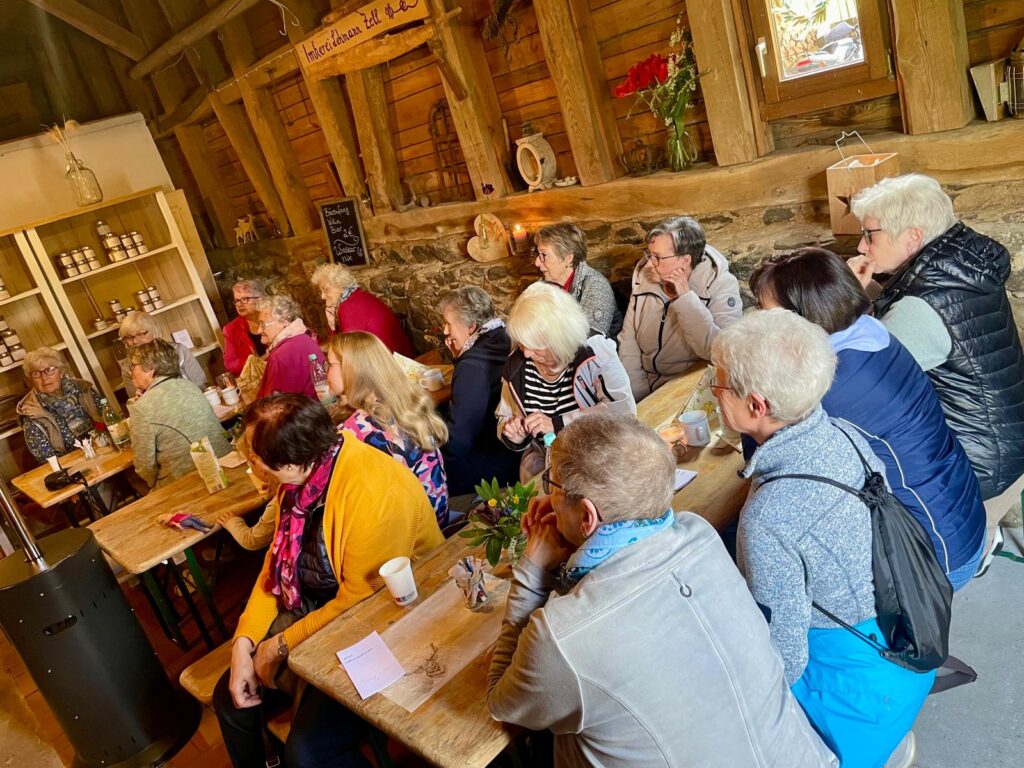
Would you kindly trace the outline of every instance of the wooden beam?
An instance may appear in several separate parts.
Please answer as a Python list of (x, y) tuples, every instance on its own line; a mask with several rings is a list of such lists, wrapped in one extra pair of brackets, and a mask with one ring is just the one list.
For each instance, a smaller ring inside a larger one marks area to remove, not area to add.
[(95, 106), (69, 49), (62, 24), (41, 11), (36, 11), (29, 14), (28, 33), (31, 42), (31, 48), (41, 73), (45, 89), (55, 116), (64, 120), (86, 121), (98, 116)]
[(435, 35), (433, 27), (429, 23), (392, 34), (383, 35), (363, 43), (347, 51), (342, 52), (301, 67), (310, 79), (316, 80), (343, 75), (388, 62), (430, 41)]
[[(466, 87), (466, 98), (459, 100), (447, 79), (443, 79), (447, 100), (466, 161), (468, 171), (477, 199), (489, 197), (482, 191), (488, 186), (493, 188), (492, 196), (503, 197), (512, 191), (506, 170), (509, 149), (506, 145), (501, 120), (501, 110), (480, 37), (467, 12), (455, 20), (435, 25), (437, 32), (436, 39), (454, 74)], [(440, 18), (450, 10), (445, 4), (447, 0), (430, 0), (433, 18)]]
[(393, 136), (388, 119), (388, 107), (384, 84), (383, 68), (379, 66), (351, 73), (345, 78), (355, 123), (363, 164), (375, 215), (395, 210), (404, 202)]
[(759, 156), (755, 135), (760, 119), (749, 100), (743, 67), (740, 37), (733, 14), (732, 0), (687, 0), (687, 18), (693, 41), (694, 51), (701, 76), (700, 83), (717, 164), (723, 166), (750, 161)]
[(130, 76), (135, 79), (140, 79), (157, 69), (194, 43), (211, 33), (257, 4), (261, 0), (223, 0), (206, 14), (182, 30), (174, 34), (131, 69)]
[(213, 114), (213, 110), (207, 100), (210, 92), (202, 88), (198, 88), (188, 98), (171, 111), (159, 116), (150, 127), (153, 134), (156, 139), (164, 138), (172, 133), (179, 125), (196, 123)]
[[(228, 77), (228, 71), (218, 52), (218, 48), (211, 36), (204, 36), (186, 48), (186, 54), (199, 83), (210, 86)], [(202, 16), (204, 8), (202, 0), (157, 0), (173, 32), (179, 32), (185, 29), (195, 20)]]
[(146, 55), (146, 48), (141, 38), (116, 24), (107, 17), (74, 0), (28, 0), (31, 4), (60, 19), (103, 44), (135, 61)]
[(963, 127), (975, 117), (968, 79), (969, 62), (963, 3), (959, 0), (892, 0), (891, 5), (897, 74), (905, 124), (909, 133), (914, 134), (942, 131)]
[(258, 145), (257, 141), (241, 105), (224, 103), (217, 92), (211, 92), (208, 97), (210, 105), (221, 125), (257, 195), (263, 203), (274, 224), (283, 232), (287, 226), (288, 218)]
[(607, 81), (587, 0), (533, 0), (540, 36), (579, 177), (584, 186), (604, 183), (625, 174), (619, 159), (622, 147), (608, 90)]
[(129, 111), (129, 106), (118, 84), (117, 75), (106, 53), (110, 50), (94, 39), (74, 29), (69, 29), (66, 35), (73, 54), (82, 72), (87, 74), (83, 80), (101, 116), (113, 116)]
[[(115, 78), (121, 89), (130, 108), (141, 113), (148, 120), (152, 120), (160, 112), (153, 89), (149, 84), (132, 80), (127, 74), (132, 64), (132, 60), (120, 53), (108, 47), (104, 47), (105, 54), (114, 72)], [(122, 8), (118, 0), (85, 0), (91, 9), (102, 14), (120, 26), (128, 26)]]
[(221, 39), (229, 65), (236, 78), (245, 108), (288, 218), (288, 222), (277, 222), (283, 234), (289, 223), (295, 235), (305, 234), (319, 227), (309, 192), (279, 112), (268, 89), (254, 87), (244, 75), (255, 60), (255, 55), (250, 37), (242, 18), (226, 23), (221, 30)]
[[(360, 161), (351, 111), (346, 102), (341, 83), (337, 78), (330, 78), (319, 81), (312, 80), (303, 72), (306, 87), (345, 194), (354, 197), (361, 202), (366, 194), (365, 174)], [(300, 3), (294, 9), (300, 26), (288, 24), (287, 28), (291, 42), (297, 44), (306, 34), (317, 26), (316, 18), (308, 4)], [(364, 214), (371, 211), (364, 209)]]

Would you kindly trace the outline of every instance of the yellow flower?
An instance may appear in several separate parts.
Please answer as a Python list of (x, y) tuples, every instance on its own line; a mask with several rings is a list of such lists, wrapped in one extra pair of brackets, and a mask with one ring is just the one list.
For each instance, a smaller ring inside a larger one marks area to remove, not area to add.
[(513, 495), (512, 500), (514, 504), (518, 504), (519, 502), (519, 496), (517, 495)]
[(493, 499), (489, 499), (487, 503), (488, 507), (492, 508), (492, 509), (497, 507), (497, 500), (492, 498)]

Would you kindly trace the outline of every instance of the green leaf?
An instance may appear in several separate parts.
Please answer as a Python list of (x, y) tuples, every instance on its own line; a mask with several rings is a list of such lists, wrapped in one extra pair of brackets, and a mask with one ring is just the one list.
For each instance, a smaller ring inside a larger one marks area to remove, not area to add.
[(496, 538), (492, 538), (487, 542), (486, 549), (486, 558), (492, 567), (496, 567), (501, 555), (502, 548), (500, 539)]
[[(484, 487), (481, 483), (474, 486), (474, 491), (476, 495), (482, 498), (485, 498), (486, 490), (485, 492)], [(486, 482), (485, 480), (481, 482)]]

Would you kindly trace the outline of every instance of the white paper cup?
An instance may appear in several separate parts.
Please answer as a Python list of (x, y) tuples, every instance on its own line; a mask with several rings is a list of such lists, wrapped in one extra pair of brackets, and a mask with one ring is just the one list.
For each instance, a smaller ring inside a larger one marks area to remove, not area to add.
[(47, 458), (47, 462), (54, 473), (55, 472), (59, 472), (61, 469), (58, 458), (56, 456), (52, 456)]
[(409, 558), (404, 556), (391, 559), (381, 566), (379, 572), (396, 603), (403, 607), (417, 600), (418, 594)]
[(229, 387), (221, 389), (220, 396), (225, 405), (234, 405), (238, 403), (240, 399), (239, 389), (236, 385), (235, 387)]
[(707, 414), (703, 411), (686, 411), (678, 417), (678, 421), (683, 425), (686, 437), (686, 441), (689, 446), (694, 446), (698, 447), (708, 445), (710, 441), (710, 432)]
[(438, 391), (444, 387), (444, 378), (442, 372), (436, 369), (430, 369), (420, 376), (419, 383), (421, 387), (431, 392)]
[(210, 387), (204, 390), (204, 394), (211, 406), (217, 406), (221, 404), (220, 394), (216, 387)]

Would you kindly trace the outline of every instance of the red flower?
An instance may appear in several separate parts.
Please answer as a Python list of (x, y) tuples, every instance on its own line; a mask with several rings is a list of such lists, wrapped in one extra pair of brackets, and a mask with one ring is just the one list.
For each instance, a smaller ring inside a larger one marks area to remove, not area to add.
[(628, 96), (656, 85), (666, 82), (668, 78), (668, 61), (663, 55), (655, 53), (629, 68), (626, 80), (614, 88), (613, 95), (618, 98)]

